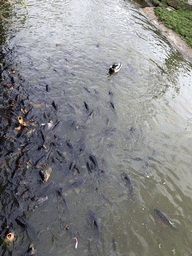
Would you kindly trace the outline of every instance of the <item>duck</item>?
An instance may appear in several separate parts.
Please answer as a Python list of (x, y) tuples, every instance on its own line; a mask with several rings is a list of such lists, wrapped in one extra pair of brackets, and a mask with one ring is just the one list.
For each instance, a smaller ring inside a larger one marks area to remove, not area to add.
[(118, 72), (120, 71), (118, 70), (120, 70), (122, 66), (121, 63), (114, 63), (114, 64), (110, 66), (109, 71), (110, 75), (111, 74)]

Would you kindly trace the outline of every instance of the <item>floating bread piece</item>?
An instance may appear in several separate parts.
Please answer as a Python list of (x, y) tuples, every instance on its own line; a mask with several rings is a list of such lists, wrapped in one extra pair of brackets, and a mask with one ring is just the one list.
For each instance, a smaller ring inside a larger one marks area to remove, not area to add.
[(40, 171), (40, 175), (43, 181), (43, 182), (47, 182), (49, 178), (52, 171), (52, 168), (48, 168), (47, 170), (42, 170)]
[(13, 232), (10, 232), (6, 235), (5, 240), (7, 242), (12, 242), (13, 241), (15, 237)]
[(17, 119), (20, 124), (24, 126), (28, 126), (27, 125), (25, 122), (23, 117), (19, 116), (18, 115)]

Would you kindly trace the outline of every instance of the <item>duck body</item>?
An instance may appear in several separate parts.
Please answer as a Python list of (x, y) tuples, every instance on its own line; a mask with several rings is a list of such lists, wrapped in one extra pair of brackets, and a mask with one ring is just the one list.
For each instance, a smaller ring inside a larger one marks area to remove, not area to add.
[(110, 75), (111, 74), (118, 72), (121, 68), (122, 67), (121, 63), (114, 63), (114, 64), (110, 66), (109, 71)]

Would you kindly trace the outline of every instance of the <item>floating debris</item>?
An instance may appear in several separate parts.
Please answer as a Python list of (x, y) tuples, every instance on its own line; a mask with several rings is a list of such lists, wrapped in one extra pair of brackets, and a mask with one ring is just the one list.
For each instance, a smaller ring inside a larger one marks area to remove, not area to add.
[(49, 178), (52, 171), (52, 168), (48, 168), (47, 170), (40, 170), (40, 172), (39, 173), (41, 178), (43, 182), (47, 182)]
[(4, 241), (7, 242), (12, 242), (13, 241), (15, 237), (13, 232), (9, 232), (6, 236)]
[(27, 125), (25, 122), (23, 117), (19, 116), (18, 115), (17, 119), (20, 124), (24, 126), (28, 126)]
[(77, 249), (78, 245), (78, 241), (76, 237), (72, 238), (76, 240), (75, 249)]

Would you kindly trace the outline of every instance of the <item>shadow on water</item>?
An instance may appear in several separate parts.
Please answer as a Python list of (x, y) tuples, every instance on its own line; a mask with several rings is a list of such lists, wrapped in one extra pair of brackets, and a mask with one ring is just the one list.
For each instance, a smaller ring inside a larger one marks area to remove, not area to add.
[(139, 4), (142, 8), (149, 7), (149, 6), (146, 1), (147, 0), (135, 0), (135, 2)]

